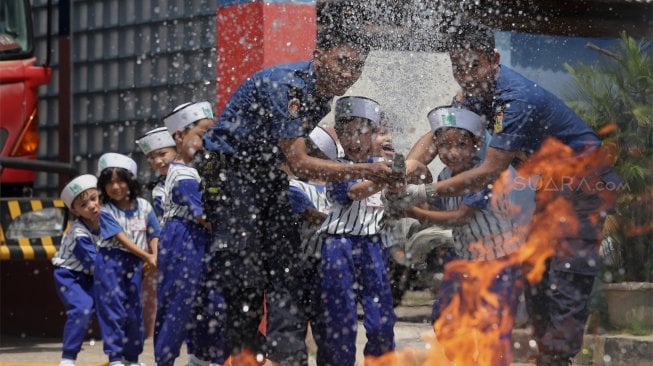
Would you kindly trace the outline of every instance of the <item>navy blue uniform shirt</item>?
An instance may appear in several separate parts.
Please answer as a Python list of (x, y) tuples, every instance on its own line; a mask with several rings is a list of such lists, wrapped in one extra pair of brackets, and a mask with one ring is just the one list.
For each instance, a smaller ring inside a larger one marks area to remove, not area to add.
[(316, 93), (316, 85), (313, 62), (310, 60), (273, 66), (259, 71), (244, 81), (230, 99), (215, 126), (204, 135), (204, 147), (208, 150), (241, 157), (249, 157), (258, 162), (275, 165), (283, 161), (282, 153), (278, 147), (278, 139), (290, 139), (306, 136), (330, 110), (330, 103), (333, 98), (317, 98)]
[(601, 143), (597, 134), (560, 99), (548, 91), (509, 68), (501, 64), (498, 75), (492, 105), (484, 105), (473, 99), (466, 98), (464, 102), (465, 107), (477, 113), (491, 118), (488, 127), (493, 130), (493, 136), (489, 146), (508, 151), (522, 151), (528, 155), (532, 154), (540, 148), (544, 140), (551, 135), (577, 151), (581, 151), (589, 147), (598, 147)]

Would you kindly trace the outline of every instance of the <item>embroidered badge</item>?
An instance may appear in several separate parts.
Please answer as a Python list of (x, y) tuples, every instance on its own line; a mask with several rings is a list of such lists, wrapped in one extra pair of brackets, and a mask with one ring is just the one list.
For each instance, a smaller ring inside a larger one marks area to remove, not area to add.
[(206, 118), (211, 119), (215, 118), (213, 116), (212, 110), (209, 108), (203, 107), (202, 110)]
[(456, 126), (456, 119), (455, 115), (451, 114), (447, 114), (446, 116), (444, 115), (441, 116), (441, 124), (444, 126)]
[(76, 194), (80, 193), (82, 189), (81, 185), (77, 184), (78, 183), (73, 183), (73, 184), (69, 186), (70, 191), (74, 194)]
[(495, 133), (500, 133), (503, 129), (503, 121), (504, 115), (503, 110), (503, 106), (497, 108), (494, 118), (494, 124), (493, 129)]

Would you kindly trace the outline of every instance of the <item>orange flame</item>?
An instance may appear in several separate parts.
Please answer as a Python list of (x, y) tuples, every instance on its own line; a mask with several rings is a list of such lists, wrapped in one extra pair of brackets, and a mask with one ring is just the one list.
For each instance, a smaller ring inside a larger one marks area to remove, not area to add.
[(600, 128), (598, 131), (599, 136), (608, 136), (618, 131), (618, 127), (617, 123), (613, 122), (609, 122)]
[(248, 350), (246, 350), (238, 354), (230, 356), (224, 363), (225, 366), (260, 366), (264, 364), (266, 360), (258, 361), (253, 353)]
[[(365, 366), (406, 365), (491, 365), (511, 363), (511, 340), (504, 335), (510, 334), (514, 321), (511, 310), (505, 302), (500, 302), (489, 289), (496, 276), (508, 266), (521, 265), (526, 279), (531, 283), (539, 282), (546, 268), (546, 261), (557, 250), (568, 250), (560, 247), (561, 239), (578, 230), (579, 226), (572, 203), (568, 201), (559, 193), (563, 187), (591, 188), (597, 181), (590, 181), (591, 174), (605, 167), (608, 152), (602, 149), (580, 155), (564, 144), (554, 139), (547, 139), (540, 150), (518, 169), (519, 178), (539, 176), (541, 184), (536, 194), (537, 209), (528, 228), (520, 228), (522, 233), (529, 232), (525, 242), (519, 249), (501, 260), (489, 261), (454, 261), (448, 264), (445, 274), (445, 280), (455, 275), (463, 275), (461, 297), (457, 292), (434, 325), (435, 337), (430, 342), (430, 350), (422, 353), (406, 350), (376, 358), (366, 357)], [(493, 198), (509, 188), (510, 178), (506, 171), (494, 185)], [(614, 202), (607, 190), (603, 199), (604, 205), (591, 216), (590, 220), (598, 223), (607, 207)]]
[[(623, 234), (627, 237), (631, 237), (643, 235), (653, 230), (653, 221), (651, 221), (651, 215), (636, 215), (630, 214), (627, 220), (619, 220), (619, 224), (623, 226)], [(623, 199), (623, 203), (627, 204), (627, 205), (632, 212), (653, 212), (653, 188), (649, 186), (649, 189), (643, 193), (627, 195)]]

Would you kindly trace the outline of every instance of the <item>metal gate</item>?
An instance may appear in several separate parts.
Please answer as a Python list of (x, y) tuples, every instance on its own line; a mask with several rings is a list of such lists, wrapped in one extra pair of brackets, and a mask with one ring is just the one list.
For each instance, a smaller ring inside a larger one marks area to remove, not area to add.
[[(193, 100), (215, 101), (216, 89), (215, 53), (216, 1), (198, 0), (71, 0), (72, 62), (72, 136), (73, 162), (81, 173), (95, 173), (99, 156), (106, 152), (117, 152), (131, 155), (139, 164), (139, 178), (145, 183), (153, 177), (144, 157), (136, 147), (134, 141), (146, 131), (162, 124), (161, 119), (176, 105)], [(56, 36), (52, 48), (53, 81), (41, 90), (40, 111), (40, 144), (38, 152), (39, 159), (55, 160), (58, 153), (58, 120), (59, 61)], [(33, 8), (37, 55), (43, 60), (46, 52), (46, 0), (33, 0)], [(40, 173), (35, 184), (35, 191), (42, 195), (57, 195), (57, 175)], [(57, 6), (55, 5), (53, 20), (53, 34), (57, 34)]]

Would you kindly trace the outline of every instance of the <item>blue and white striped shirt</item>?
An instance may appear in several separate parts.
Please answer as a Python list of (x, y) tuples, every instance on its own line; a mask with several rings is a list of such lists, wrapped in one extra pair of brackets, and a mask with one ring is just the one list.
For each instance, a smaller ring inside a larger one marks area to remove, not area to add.
[[(102, 207), (102, 211), (110, 214), (115, 220), (130, 240), (131, 240), (140, 248), (146, 251), (149, 249), (149, 241), (155, 237), (159, 237), (160, 231), (160, 227), (152, 206), (148, 201), (139, 197), (136, 200), (136, 208), (124, 210), (111, 203), (106, 204)], [(100, 241), (99, 247), (104, 248), (116, 248), (127, 251), (117, 239), (111, 238), (112, 239)], [(106, 225), (106, 222), (101, 221), (101, 225)]]
[[(503, 196), (491, 201), (491, 192), (487, 189), (480, 192), (463, 196), (453, 197), (440, 197), (432, 204), (441, 209), (448, 211), (457, 211), (461, 204), (465, 204), (476, 209), (475, 213), (466, 224), (452, 228), (455, 252), (460, 258), (470, 260), (492, 260), (508, 255), (521, 246), (524, 242), (525, 228), (519, 226), (526, 224), (530, 219), (534, 205), (533, 195), (525, 194), (526, 199), (521, 203), (525, 205), (520, 215), (509, 214), (513, 210), (507, 207), (518, 203), (511, 202), (511, 192), (502, 193)], [(438, 177), (439, 182), (452, 176), (451, 169), (445, 168)], [(516, 176), (514, 169), (510, 167), (510, 173), (512, 177)]]
[[(384, 210), (383, 204), (381, 200), (381, 191), (363, 200), (357, 201), (351, 200), (347, 195), (349, 190), (353, 185), (362, 181), (361, 180), (346, 182), (331, 182), (327, 183), (327, 196), (331, 203), (331, 209), (327, 218), (319, 230), (319, 233), (338, 235), (368, 236), (380, 234), (386, 234), (382, 222)], [(344, 163), (352, 163), (344, 160), (339, 160)]]
[[(290, 200), (294, 212), (300, 214), (310, 208), (315, 209), (322, 213), (329, 214), (330, 203), (327, 199), (326, 195), (325, 186), (321, 185), (309, 183), (296, 179), (290, 179)], [(318, 256), (321, 252), (321, 243), (320, 236), (317, 232), (320, 226), (304, 220), (302, 220), (300, 231), (300, 235), (302, 242), (302, 253), (308, 256)]]
[(152, 199), (152, 205), (155, 211), (157, 218), (159, 218), (161, 225), (164, 211), (165, 193), (165, 177), (159, 177), (156, 182), (156, 183), (152, 189), (151, 193)]
[(204, 215), (201, 200), (200, 184), (201, 179), (196, 169), (181, 163), (174, 162), (170, 164), (164, 187), (164, 207), (163, 222), (166, 222), (174, 217), (196, 222), (196, 217)]
[(73, 222), (64, 236), (58, 249), (51, 260), (54, 266), (65, 268), (72, 271), (81, 272), (92, 274), (93, 263), (97, 254), (97, 245), (103, 239), (100, 230), (94, 232), (85, 225), (81, 219), (77, 218)]

